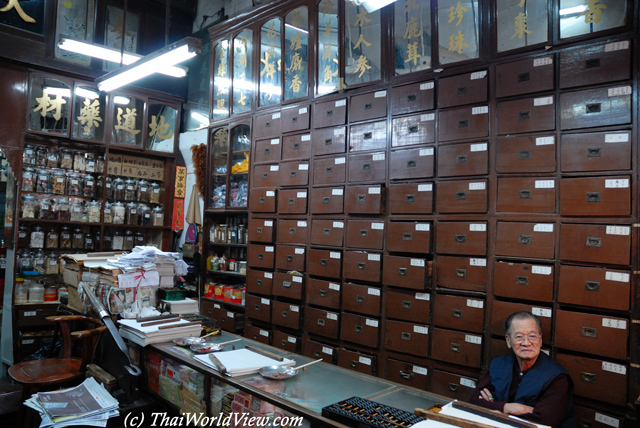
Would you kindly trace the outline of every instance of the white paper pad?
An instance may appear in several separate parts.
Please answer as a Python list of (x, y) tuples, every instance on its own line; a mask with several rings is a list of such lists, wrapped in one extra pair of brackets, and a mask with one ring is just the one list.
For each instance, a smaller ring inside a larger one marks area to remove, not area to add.
[[(238, 350), (219, 352), (214, 354), (225, 367), (229, 375), (236, 376), (247, 374), (256, 373), (260, 368), (275, 365), (293, 366), (296, 364), (294, 360), (286, 359), (280, 361), (267, 357), (246, 349), (238, 349)], [(209, 358), (208, 354), (193, 356), (196, 360), (212, 368), (216, 369)]]

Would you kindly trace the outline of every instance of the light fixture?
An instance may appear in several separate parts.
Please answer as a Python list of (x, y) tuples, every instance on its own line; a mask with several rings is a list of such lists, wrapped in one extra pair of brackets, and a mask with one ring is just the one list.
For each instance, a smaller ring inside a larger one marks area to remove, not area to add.
[(354, 3), (359, 6), (363, 6), (368, 13), (373, 12), (396, 1), (397, 0), (355, 0)]
[(187, 37), (183, 39), (166, 46), (144, 57), (132, 64), (124, 66), (105, 75), (99, 78), (95, 81), (100, 91), (108, 92), (138, 80), (187, 60), (199, 54), (202, 48), (202, 40), (191, 37)]
[(559, 15), (562, 16), (577, 14), (579, 14), (587, 10), (586, 6), (582, 5), (578, 5), (578, 6), (562, 9), (559, 10)]
[[(137, 54), (124, 51), (123, 53), (118, 49), (110, 48), (105, 46), (71, 38), (67, 36), (60, 36), (58, 40), (58, 48), (67, 51), (100, 59), (119, 64), (128, 65), (133, 63), (144, 57)], [(158, 72), (164, 74), (174, 77), (185, 77), (187, 70), (183, 67), (170, 67)]]

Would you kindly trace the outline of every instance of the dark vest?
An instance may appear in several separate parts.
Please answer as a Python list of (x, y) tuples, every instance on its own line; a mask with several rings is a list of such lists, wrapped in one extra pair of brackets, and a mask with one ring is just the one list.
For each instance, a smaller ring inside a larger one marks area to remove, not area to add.
[[(551, 381), (561, 374), (569, 376), (565, 369), (550, 358), (545, 353), (541, 352), (538, 357), (535, 363), (527, 372), (523, 378), (517, 390), (513, 402), (523, 404), (534, 408), (541, 394), (547, 387)], [(509, 402), (509, 391), (513, 374), (513, 368), (515, 361), (515, 354), (512, 352), (504, 356), (496, 358), (490, 363), (490, 372), (491, 384), (496, 388), (492, 393), (497, 401)], [(571, 385), (569, 393), (570, 394), (567, 411), (561, 425), (564, 428), (575, 428), (575, 420), (573, 412), (573, 385)]]

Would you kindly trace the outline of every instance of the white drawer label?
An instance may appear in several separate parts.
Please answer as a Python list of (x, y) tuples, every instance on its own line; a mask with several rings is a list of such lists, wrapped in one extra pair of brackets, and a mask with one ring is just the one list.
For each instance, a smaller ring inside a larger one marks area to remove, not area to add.
[(221, 306), (218, 304), (214, 304), (214, 308), (217, 309), (221, 309)]
[(536, 144), (537, 146), (544, 145), (553, 145), (555, 142), (555, 137), (553, 136), (550, 136), (546, 137), (537, 137), (536, 140)]
[(337, 291), (341, 290), (340, 289), (340, 284), (334, 283), (329, 283), (329, 289)]
[(344, 100), (339, 100), (335, 102), (335, 107), (347, 106), (346, 105), (347, 102), (346, 99), (342, 99)]
[(608, 271), (605, 274), (605, 278), (606, 280), (619, 282), (629, 283), (630, 279), (630, 275), (628, 273), (624, 273)]
[(544, 308), (532, 307), (531, 313), (539, 317), (544, 317), (551, 318), (552, 316), (552, 310), (550, 309)]
[(374, 98), (377, 98), (386, 97), (386, 90), (382, 91), (378, 91), (374, 93)]
[(366, 319), (366, 325), (369, 326), (377, 328), (379, 324), (377, 320), (370, 319)]
[(308, 111), (307, 107), (303, 107), (305, 108), (300, 108), (298, 112), (298, 114), (306, 114)]
[(486, 230), (486, 224), (470, 224), (469, 226), (469, 230), (472, 231), (480, 231), (485, 232)]
[(421, 122), (428, 121), (434, 121), (435, 119), (435, 113), (427, 113), (429, 114), (424, 114), (420, 115), (420, 120)]
[(36, 316), (37, 312), (38, 311), (26, 311), (22, 314), (26, 317)]
[(270, 305), (270, 301), (267, 299), (262, 298), (261, 301), (262, 304), (266, 305)]
[(480, 300), (471, 299), (467, 299), (466, 305), (469, 307), (482, 309), (484, 306), (484, 301)]
[(609, 88), (608, 91), (608, 95), (609, 97), (630, 95), (632, 93), (632, 89), (631, 86), (622, 86), (624, 87)]
[(470, 266), (486, 266), (486, 259), (478, 258), (470, 258), (469, 263)]
[(279, 112), (277, 113), (272, 114), (272, 120), (275, 119), (279, 119), (281, 117), (281, 113)]
[(295, 312), (299, 312), (299, 306), (294, 305), (290, 305), (290, 311)]
[(22, 340), (22, 342), (21, 342), (23, 345), (32, 344), (36, 341), (33, 339), (24, 339), (26, 340)]
[(488, 146), (487, 143), (481, 143), (479, 144), (471, 144), (470, 146), (470, 150), (471, 152), (486, 151), (488, 150)]
[(288, 342), (292, 343), (296, 343), (297, 342), (297, 338), (290, 336), (288, 336)]
[(553, 188), (555, 187), (555, 183), (554, 180), (535, 180), (535, 188)]
[(427, 293), (415, 293), (415, 299), (418, 300), (429, 301), (430, 299), (430, 295)]
[(380, 296), (381, 294), (379, 289), (375, 288), (368, 288), (368, 293), (369, 295)]
[(485, 190), (486, 188), (486, 183), (482, 182), (475, 182), (473, 183), (469, 183), (469, 190)]
[(384, 223), (371, 223), (371, 229), (376, 230), (384, 230)]
[(432, 184), (420, 184), (422, 185), (418, 185), (418, 190), (419, 192), (423, 192), (432, 191)]
[(338, 320), (338, 315), (334, 313), (327, 313), (327, 319), (334, 320)]
[(487, 106), (483, 106), (481, 107), (476, 107), (472, 108), (472, 115), (484, 114), (488, 114), (489, 110), (489, 107)]
[(367, 257), (368, 260), (371, 261), (380, 261), (380, 255), (378, 254), (368, 254)]
[(466, 334), (465, 337), (465, 342), (476, 344), (481, 344), (482, 342), (482, 337), (468, 334)]
[(476, 388), (476, 382), (471, 379), (461, 377), (460, 380), (460, 385), (462, 385), (471, 388)]
[(373, 154), (372, 156), (372, 160), (374, 161), (378, 161), (385, 160), (385, 154), (383, 153), (379, 153), (377, 154)]
[(626, 366), (614, 363), (602, 361), (602, 370), (623, 375), (626, 375), (627, 369), (626, 371)]
[(341, 254), (338, 252), (330, 252), (330, 258), (335, 259), (339, 259), (341, 258)]
[(418, 231), (429, 231), (430, 229), (430, 224), (428, 223), (417, 223), (415, 226), (415, 230)]
[(368, 189), (368, 194), (380, 194), (381, 192), (381, 188), (379, 187), (371, 187), (369, 188)]
[(619, 428), (620, 424), (620, 420), (597, 412), (595, 414), (595, 421), (608, 425), (615, 428)]
[(425, 261), (422, 259), (413, 259), (413, 257), (410, 261), (410, 265), (412, 266), (423, 267), (425, 266)]
[(628, 236), (630, 233), (630, 227), (626, 226), (607, 226), (606, 229), (606, 234), (611, 235), (615, 235)]
[(323, 346), (322, 350), (324, 354), (332, 355), (333, 353), (333, 349), (325, 346)]
[(333, 228), (340, 228), (340, 229), (344, 228), (344, 224), (343, 222), (335, 221), (333, 223)]
[(269, 332), (265, 330), (260, 330), (260, 335), (267, 337), (269, 337)]
[(227, 313), (227, 317), (231, 318), (235, 318), (235, 316), (234, 312), (228, 311)]
[(428, 372), (427, 368), (425, 368), (417, 366), (413, 366), (412, 372), (423, 375), (427, 376)]
[(274, 247), (270, 246), (266, 247), (265, 248), (265, 252), (272, 252), (274, 251)]
[(279, 170), (279, 166), (277, 165), (271, 165), (270, 167), (270, 171), (277, 171)]
[(534, 59), (533, 64), (534, 68), (535, 67), (554, 64), (553, 63), (553, 57), (545, 57), (541, 58), (538, 58)]
[(428, 82), (420, 84), (420, 90), (424, 90), (433, 89), (434, 87), (434, 82), (432, 81), (430, 82)]
[(605, 143), (617, 143), (628, 142), (629, 140), (629, 134), (627, 133), (607, 133), (609, 134), (605, 134)]
[(272, 227), (273, 225), (273, 221), (271, 220), (265, 220), (264, 222), (264, 226), (267, 227)]
[(386, 129), (386, 122), (377, 122), (375, 123), (374, 124), (374, 129)]
[(339, 157), (334, 160), (334, 162), (336, 165), (339, 164), (344, 164), (346, 162), (346, 158), (344, 157)]
[(414, 325), (413, 330), (415, 333), (422, 334), (428, 334), (428, 327)]
[(305, 171), (303, 170), (307, 170), (309, 169), (309, 165), (307, 164), (299, 164), (298, 166), (298, 170)]
[(297, 198), (305, 198), (307, 197), (307, 193), (306, 191), (304, 192), (297, 192)]
[(292, 281), (298, 283), (302, 283), (303, 279), (301, 276), (292, 276)]
[(280, 141), (279, 140), (278, 138), (274, 139), (271, 139), (270, 144), (273, 145), (278, 145)]
[(332, 189), (332, 193), (330, 194), (337, 196), (342, 196), (344, 191), (342, 190), (344, 189)]
[(533, 265), (531, 268), (532, 275), (533, 274), (551, 275), (552, 271), (552, 268), (548, 266), (543, 266)]
[(301, 141), (310, 141), (311, 138), (310, 135), (302, 135), (301, 137)]
[(303, 254), (305, 253), (305, 249), (303, 248), (295, 248), (294, 251), (295, 254)]
[(297, 221), (297, 227), (307, 227), (307, 222), (305, 221)]
[(275, 196), (275, 192), (273, 191), (266, 191), (265, 195), (268, 197), (273, 197)]
[(343, 135), (345, 134), (345, 130), (344, 128), (334, 129), (334, 136), (338, 136)]
[(618, 42), (615, 42), (606, 44), (605, 47), (605, 52), (609, 52), (614, 51), (628, 49), (629, 47), (629, 41), (622, 41)]
[(552, 224), (535, 224), (533, 230), (535, 232), (553, 232), (554, 228), (554, 225)]
[(366, 365), (371, 366), (372, 363), (372, 359), (361, 356), (359, 356), (358, 361), (360, 363)]
[(606, 179), (605, 182), (605, 188), (628, 188), (629, 186), (629, 179)]
[(547, 97), (535, 98), (534, 101), (534, 106), (538, 106), (551, 105), (553, 104), (553, 97), (551, 96)]
[(264, 275), (265, 278), (271, 279), (273, 278), (273, 274), (269, 272), (265, 272)]
[(627, 324), (626, 320), (615, 319), (609, 318), (602, 318), (602, 325), (603, 327), (614, 328), (624, 330), (626, 330), (627, 326)]
[(475, 80), (484, 78), (487, 74), (487, 73), (486, 69), (485, 71), (473, 72), (470, 76), (470, 80)]
[(426, 149), (420, 149), (419, 152), (419, 156), (433, 156), (434, 154), (434, 150), (433, 148), (430, 148)]

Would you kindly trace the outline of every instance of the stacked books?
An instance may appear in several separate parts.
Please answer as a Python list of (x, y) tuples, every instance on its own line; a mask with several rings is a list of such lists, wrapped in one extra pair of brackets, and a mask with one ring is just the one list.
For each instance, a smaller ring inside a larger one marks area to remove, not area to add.
[(141, 346), (145, 346), (149, 344), (164, 342), (183, 337), (200, 336), (202, 330), (202, 326), (200, 322), (191, 322), (177, 317), (173, 319), (166, 319), (161, 321), (141, 322), (134, 319), (122, 319), (118, 321), (120, 325), (119, 331), (121, 336)]
[(94, 378), (87, 378), (83, 383), (76, 387), (52, 392), (42, 392), (35, 394), (24, 402), (25, 405), (39, 411), (42, 421), (40, 428), (54, 427), (53, 428), (84, 426), (106, 427), (108, 419), (119, 415), (118, 409), (119, 402), (109, 394), (104, 387), (98, 384)]
[(186, 314), (199, 313), (199, 307), (198, 302), (199, 301), (187, 298), (182, 300), (166, 300), (162, 299), (161, 302), (165, 304), (168, 310), (173, 314)]

